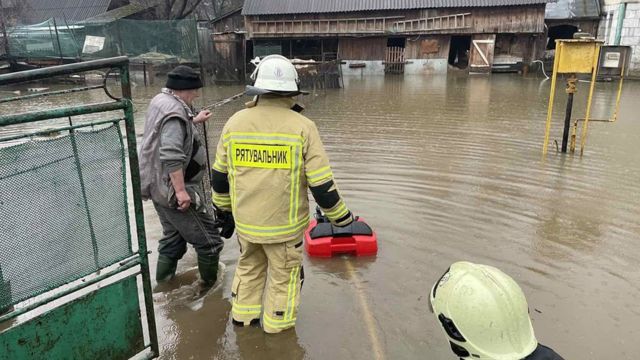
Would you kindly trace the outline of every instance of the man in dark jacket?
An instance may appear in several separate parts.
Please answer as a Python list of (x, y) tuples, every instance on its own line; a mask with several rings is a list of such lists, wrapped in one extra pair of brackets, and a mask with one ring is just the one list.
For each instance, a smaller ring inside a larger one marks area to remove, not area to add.
[(166, 87), (152, 99), (146, 114), (144, 134), (140, 149), (140, 168), (143, 200), (152, 200), (163, 228), (163, 236), (159, 243), (159, 255), (155, 278), (159, 282), (171, 279), (175, 274), (178, 260), (186, 253), (186, 243), (192, 244), (198, 255), (198, 266), (201, 278), (205, 287), (212, 287), (217, 277), (219, 255), (223, 245), (213, 216), (207, 211), (202, 180), (207, 169), (205, 149), (194, 124), (206, 122), (212, 114), (208, 111), (201, 111), (196, 116), (192, 104), (202, 84), (198, 74), (188, 66), (178, 66), (168, 74)]

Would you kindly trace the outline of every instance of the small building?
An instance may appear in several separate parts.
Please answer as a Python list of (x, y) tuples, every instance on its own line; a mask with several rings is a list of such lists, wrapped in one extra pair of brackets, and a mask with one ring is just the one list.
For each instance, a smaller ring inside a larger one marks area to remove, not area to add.
[(600, 5), (600, 0), (557, 0), (546, 5), (545, 20), (548, 30), (548, 40), (546, 48), (549, 50), (555, 49), (555, 40), (560, 39), (572, 39), (574, 34), (578, 32), (584, 33), (588, 33), (595, 37), (597, 35), (601, 12)]
[(203, 66), (212, 73), (214, 80), (218, 83), (223, 83), (244, 82), (246, 75), (246, 64), (248, 60), (246, 51), (244, 18), (241, 13), (242, 7), (230, 11), (212, 20), (211, 25), (212, 33), (208, 34), (212, 42), (203, 46)]
[(627, 64), (629, 76), (640, 77), (640, 2), (636, 1), (604, 0), (603, 2), (602, 15), (599, 27), (598, 38), (605, 41), (605, 45), (620, 46), (631, 46), (631, 55)]
[(343, 74), (374, 74), (395, 73), (418, 74), (445, 73), (451, 69), (462, 69), (474, 72), (486, 72), (520, 66), (540, 57), (546, 41), (544, 24), (545, 6), (549, 0), (373, 0), (348, 1), (282, 0), (246, 0), (242, 12), (245, 21), (248, 57), (278, 53), (290, 58), (309, 59), (324, 61), (338, 58), (343, 61)]

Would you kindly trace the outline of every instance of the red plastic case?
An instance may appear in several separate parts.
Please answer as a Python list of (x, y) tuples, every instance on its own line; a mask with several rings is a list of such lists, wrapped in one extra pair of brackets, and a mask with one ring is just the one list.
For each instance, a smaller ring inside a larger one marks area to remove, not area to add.
[[(311, 234), (318, 224), (318, 220), (314, 218), (304, 233), (305, 238), (304, 245), (309, 256), (314, 257), (331, 257), (337, 254), (351, 254), (357, 256), (371, 256), (376, 255), (378, 250), (376, 233), (368, 226), (364, 220), (360, 218), (355, 221), (360, 223), (346, 226), (348, 227), (339, 228), (324, 222), (320, 222), (323, 231)], [(354, 234), (355, 227), (362, 229), (363, 225), (370, 230), (370, 234)]]

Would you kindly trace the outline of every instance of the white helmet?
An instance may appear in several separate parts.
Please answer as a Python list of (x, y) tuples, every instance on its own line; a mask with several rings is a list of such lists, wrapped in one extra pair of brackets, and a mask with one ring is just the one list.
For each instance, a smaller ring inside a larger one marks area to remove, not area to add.
[(532, 353), (538, 345), (529, 316), (527, 302), (522, 290), (512, 278), (498, 269), (490, 266), (465, 262), (455, 262), (433, 287), (430, 296), (430, 303), (437, 319), (449, 340), (452, 349), (459, 358), (503, 360), (523, 359)]
[(253, 86), (247, 86), (247, 94), (252, 95), (260, 95), (274, 92), (289, 95), (295, 95), (302, 93), (299, 89), (299, 80), (297, 72), (293, 64), (286, 57), (279, 55), (269, 55), (261, 60), (252, 74), (250, 78), (255, 81)]

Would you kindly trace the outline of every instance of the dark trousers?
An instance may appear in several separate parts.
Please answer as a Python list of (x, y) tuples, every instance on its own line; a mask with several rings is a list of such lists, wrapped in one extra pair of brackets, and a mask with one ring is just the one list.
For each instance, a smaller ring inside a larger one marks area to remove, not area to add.
[(163, 236), (159, 243), (158, 251), (160, 255), (163, 255), (173, 259), (181, 259), (186, 252), (186, 247), (187, 243), (191, 244), (199, 255), (209, 256), (214, 255), (219, 255), (222, 249), (224, 244), (219, 234), (219, 230), (214, 225), (214, 218), (209, 212), (198, 212), (191, 208), (184, 212), (174, 209), (162, 206), (154, 202), (154, 206), (159, 217), (163, 230)]

